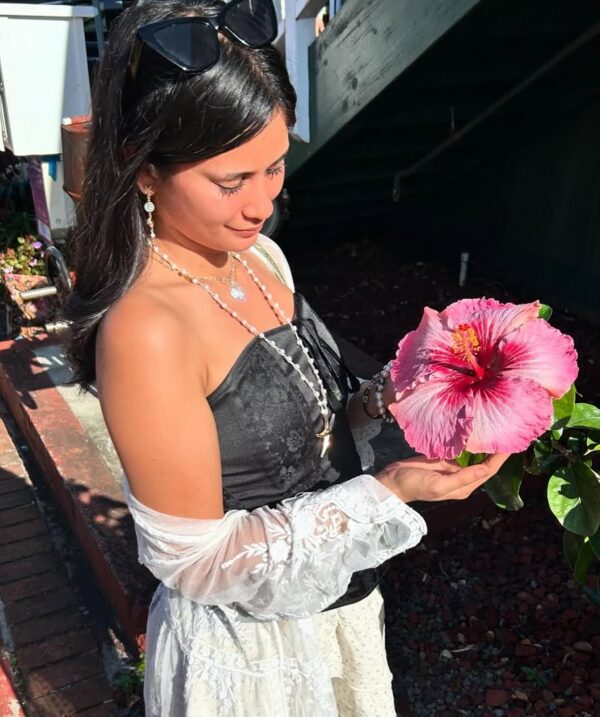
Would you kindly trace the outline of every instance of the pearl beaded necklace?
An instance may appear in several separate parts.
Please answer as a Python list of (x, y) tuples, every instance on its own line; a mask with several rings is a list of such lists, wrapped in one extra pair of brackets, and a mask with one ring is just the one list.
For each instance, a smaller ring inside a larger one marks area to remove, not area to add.
[(296, 327), (280, 306), (243, 257), (233, 251), (232, 258), (241, 264), (262, 294), (281, 324), (289, 327), (293, 332), (296, 342), (305, 356), (315, 379), (316, 383), (305, 376), (298, 363), (273, 341), (245, 319), (236, 311), (227, 305), (223, 299), (198, 277), (194, 277), (185, 270), (176, 265), (165, 252), (161, 252), (153, 241), (149, 241), (151, 249), (168, 268), (189, 282), (201, 288), (224, 310), (252, 334), (266, 343), (292, 367), (311, 391), (319, 407), (323, 420), (323, 430), (316, 434), (317, 438), (322, 438), (321, 457), (324, 457), (331, 444), (331, 436), (335, 414), (330, 419), (328, 405), (327, 392), (314, 360), (301, 338)]

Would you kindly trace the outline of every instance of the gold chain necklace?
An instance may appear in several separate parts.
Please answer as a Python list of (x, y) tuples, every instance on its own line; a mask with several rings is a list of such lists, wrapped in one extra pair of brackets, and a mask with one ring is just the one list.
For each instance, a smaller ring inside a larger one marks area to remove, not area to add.
[[(241, 302), (246, 301), (247, 297), (246, 290), (237, 282), (236, 263), (233, 259), (231, 253), (228, 253), (228, 261), (232, 262), (228, 276), (217, 275), (213, 276), (196, 276), (195, 278), (203, 282), (207, 282), (211, 281), (220, 282), (228, 286), (229, 290), (229, 295), (235, 300)], [(191, 276), (187, 271), (173, 264), (166, 253), (160, 251), (153, 242), (149, 242), (152, 250), (165, 266), (179, 274), (182, 278), (187, 279)]]

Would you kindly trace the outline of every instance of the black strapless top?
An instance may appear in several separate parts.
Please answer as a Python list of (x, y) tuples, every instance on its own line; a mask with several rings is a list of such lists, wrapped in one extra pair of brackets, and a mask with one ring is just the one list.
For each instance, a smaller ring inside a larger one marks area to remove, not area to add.
[[(358, 382), (346, 367), (332, 336), (301, 294), (295, 293), (293, 323), (316, 364), (327, 391), (331, 409), (334, 413), (333, 444), (324, 458), (320, 456), (322, 441), (315, 436), (323, 428), (320, 410), (313, 395), (295, 370), (262, 339), (255, 338), (244, 349), (221, 384), (207, 397), (216, 421), (220, 447), (225, 509), (252, 509), (265, 505), (272, 506), (299, 493), (321, 489), (361, 474), (361, 464), (345, 413), (345, 406), (350, 393), (358, 389)], [(267, 331), (266, 335), (290, 356), (309, 380), (315, 381), (309, 364), (289, 326), (280, 326)], [(347, 593), (326, 609), (353, 603), (368, 595), (379, 582), (381, 571), (376, 569), (354, 573)]]

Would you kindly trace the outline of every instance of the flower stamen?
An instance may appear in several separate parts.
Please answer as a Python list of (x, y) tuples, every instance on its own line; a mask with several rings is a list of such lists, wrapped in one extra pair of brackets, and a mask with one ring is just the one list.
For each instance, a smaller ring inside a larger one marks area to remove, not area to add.
[(453, 352), (458, 355), (472, 367), (478, 379), (484, 378), (485, 370), (478, 362), (476, 357), (480, 350), (480, 343), (473, 327), (468, 324), (460, 324), (457, 329), (453, 331)]

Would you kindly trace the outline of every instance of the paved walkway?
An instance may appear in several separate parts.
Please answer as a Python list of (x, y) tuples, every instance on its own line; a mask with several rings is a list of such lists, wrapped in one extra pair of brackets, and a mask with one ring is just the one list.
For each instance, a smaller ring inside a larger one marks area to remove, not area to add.
[[(79, 607), (62, 563), (54, 549), (46, 524), (36, 502), (29, 477), (7, 429), (7, 413), (4, 403), (0, 406), (0, 651), (5, 657), (0, 663), (0, 717), (23, 717), (10, 684), (18, 684), (26, 714), (30, 717), (70, 717), (75, 714), (90, 717), (111, 717), (119, 714), (114, 704), (99, 650), (83, 613)], [(18, 667), (9, 680), (6, 674), (11, 665)]]

